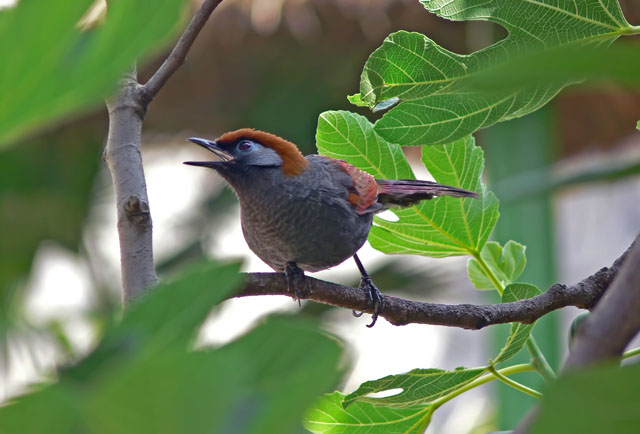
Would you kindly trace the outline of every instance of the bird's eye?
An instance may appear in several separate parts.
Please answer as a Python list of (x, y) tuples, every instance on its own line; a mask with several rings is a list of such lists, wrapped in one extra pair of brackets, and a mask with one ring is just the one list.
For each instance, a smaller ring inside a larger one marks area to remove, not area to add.
[(238, 150), (243, 151), (248, 151), (253, 148), (253, 143), (245, 140), (245, 141), (240, 142), (237, 146)]

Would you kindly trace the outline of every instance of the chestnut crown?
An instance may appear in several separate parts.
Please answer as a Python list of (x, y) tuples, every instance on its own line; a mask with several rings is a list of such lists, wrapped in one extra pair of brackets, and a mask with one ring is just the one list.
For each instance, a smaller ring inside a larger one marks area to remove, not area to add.
[(286, 176), (294, 176), (300, 174), (309, 163), (294, 144), (273, 134), (257, 130), (245, 128), (224, 134), (214, 141), (198, 138), (190, 138), (189, 140), (203, 147), (218, 156), (221, 160), (205, 162), (184, 162), (190, 165), (209, 167), (216, 169), (222, 166), (231, 167), (253, 166), (280, 167)]

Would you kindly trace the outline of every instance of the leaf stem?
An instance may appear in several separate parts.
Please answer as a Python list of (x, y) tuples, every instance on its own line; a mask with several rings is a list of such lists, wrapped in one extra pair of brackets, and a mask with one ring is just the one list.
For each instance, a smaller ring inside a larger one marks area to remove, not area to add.
[[(490, 373), (474, 380), (456, 390), (433, 401), (430, 407), (431, 413), (444, 404), (454, 398), (469, 390), (494, 380), (498, 378), (492, 373)], [(535, 367), (530, 363), (522, 364), (511, 366), (495, 371), (504, 376), (535, 370)]]
[(529, 352), (531, 357), (531, 362), (537, 371), (546, 382), (550, 382), (555, 380), (556, 375), (544, 356), (542, 352), (538, 346), (533, 336), (530, 336), (526, 343)]
[(497, 291), (502, 296), (504, 291), (504, 287), (495, 274), (481, 256), (478, 251), (474, 250), (469, 253), (477, 260), (481, 267), (489, 278)]
[[(546, 382), (553, 381), (556, 377), (555, 373), (549, 364), (532, 336), (530, 336), (526, 343), (528, 349), (531, 357), (531, 363)], [(504, 291), (504, 287), (495, 274), (477, 251), (474, 251), (470, 253), (478, 262), (492, 282), (496, 290), (502, 295)]]
[(625, 35), (634, 34), (640, 33), (640, 26), (631, 26), (627, 27), (624, 27), (621, 31), (620, 33)]
[(495, 367), (492, 363), (488, 368), (488, 371), (494, 375), (497, 379), (510, 386), (517, 390), (518, 390), (535, 398), (541, 399), (543, 395), (539, 392), (535, 390), (513, 380), (505, 376), (495, 369)]
[(640, 355), (640, 347), (636, 348), (635, 348), (624, 353), (623, 354), (620, 358), (625, 359), (630, 358), (635, 356)]

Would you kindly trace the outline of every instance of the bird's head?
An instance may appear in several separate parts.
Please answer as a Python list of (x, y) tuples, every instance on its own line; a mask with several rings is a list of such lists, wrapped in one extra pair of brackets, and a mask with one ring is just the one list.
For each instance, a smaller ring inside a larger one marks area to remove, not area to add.
[(198, 144), (216, 155), (219, 159), (212, 161), (188, 161), (183, 164), (213, 168), (226, 178), (231, 178), (244, 172), (253, 167), (268, 167), (279, 168), (285, 176), (295, 176), (301, 173), (309, 163), (294, 144), (275, 135), (266, 132), (245, 128), (224, 134), (214, 141), (200, 138), (189, 138), (191, 142)]

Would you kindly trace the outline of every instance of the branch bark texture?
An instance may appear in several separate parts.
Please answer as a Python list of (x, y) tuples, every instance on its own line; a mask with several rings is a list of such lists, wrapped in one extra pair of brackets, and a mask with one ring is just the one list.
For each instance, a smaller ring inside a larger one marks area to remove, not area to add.
[(592, 313), (580, 326), (571, 347), (570, 353), (564, 369), (573, 369), (620, 357), (631, 340), (640, 330), (640, 242), (636, 239), (626, 260), (601, 301), (595, 308)]
[[(586, 367), (593, 364), (620, 357), (628, 344), (640, 329), (640, 266), (640, 236), (638, 236), (632, 245), (621, 257), (617, 259), (612, 267), (616, 269), (609, 288), (594, 309), (592, 313), (580, 326), (571, 346), (569, 356), (564, 367), (564, 372)], [(534, 425), (541, 411), (539, 405), (528, 412), (513, 432), (515, 434), (528, 434)]]
[[(592, 275), (571, 286), (555, 284), (539, 296), (529, 299), (515, 302), (491, 305), (479, 305), (465, 304), (451, 305), (413, 301), (391, 296), (383, 296), (382, 306), (379, 315), (394, 325), (405, 325), (411, 323), (439, 325), (471, 329), (480, 329), (489, 325), (513, 322), (531, 323), (547, 313), (566, 306), (573, 306), (591, 310), (598, 302), (618, 272), (628, 252), (628, 250), (608, 268), (603, 268)], [(300, 289), (302, 298), (345, 308), (372, 313), (373, 309), (363, 290), (316, 279), (306, 275), (305, 287)], [(248, 273), (246, 277), (246, 285), (235, 297), (258, 295), (281, 295), (296, 296), (288, 291), (285, 276), (279, 273)]]
[(187, 54), (197, 36), (212, 13), (222, 0), (205, 0), (190, 22), (168, 57), (145, 85), (138, 84), (135, 67), (122, 78), (116, 95), (106, 101), (109, 114), (109, 129), (105, 157), (112, 176), (116, 200), (122, 276), (122, 296), (124, 305), (143, 294), (144, 290), (154, 285), (157, 281), (153, 256), (152, 229), (152, 222), (144, 172), (142, 161), (141, 142), (142, 124), (149, 104), (172, 75), (184, 62)]
[(112, 176), (116, 202), (122, 276), (122, 297), (125, 304), (141, 295), (144, 290), (157, 282), (153, 258), (152, 239), (152, 223), (145, 179), (142, 163), (141, 146), (141, 131), (145, 108), (140, 102), (140, 89), (134, 69), (123, 78), (117, 95), (107, 100), (107, 105), (109, 112), (109, 129), (105, 157)]

